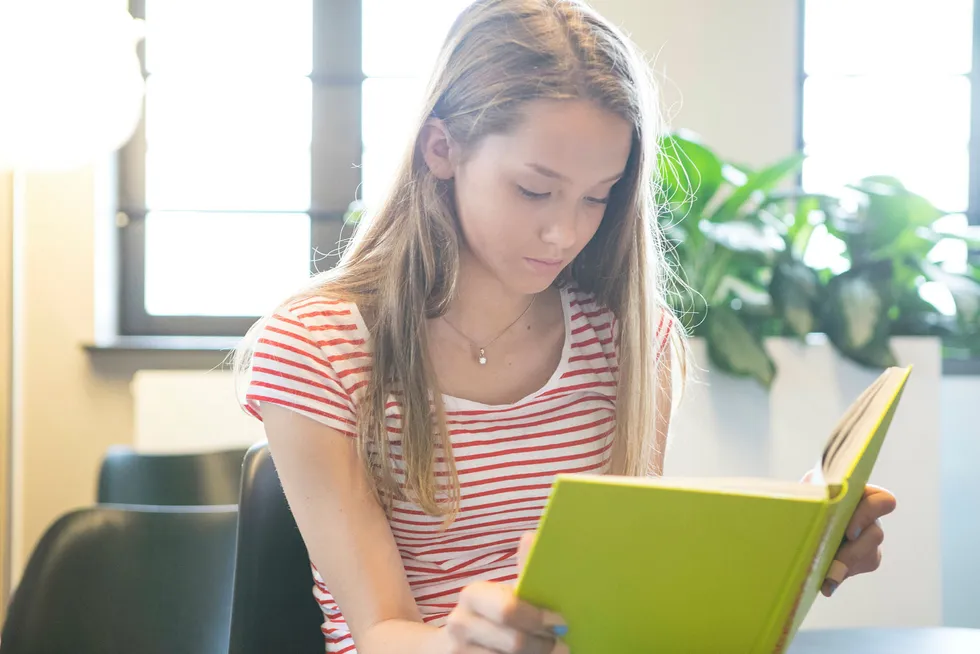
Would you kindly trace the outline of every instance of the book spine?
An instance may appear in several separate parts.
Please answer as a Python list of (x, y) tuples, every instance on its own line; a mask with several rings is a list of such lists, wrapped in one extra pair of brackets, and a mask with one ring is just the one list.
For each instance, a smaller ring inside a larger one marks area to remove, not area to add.
[(807, 568), (803, 578), (798, 585), (798, 589), (789, 613), (783, 621), (782, 627), (779, 633), (778, 639), (772, 650), (773, 654), (783, 654), (795, 632), (794, 626), (808, 583), (807, 583), (819, 558), (820, 547), (814, 553)]
[(830, 521), (828, 517), (830, 506), (824, 504), (824, 510), (814, 524), (813, 528), (802, 546), (798, 564), (793, 568), (799, 571), (787, 584), (783, 595), (777, 603), (772, 616), (763, 634), (762, 644), (755, 650), (761, 654), (782, 654), (790, 641), (794, 631), (793, 627), (805, 596), (809, 581), (814, 573), (814, 569), (826, 544), (826, 538), (829, 531)]

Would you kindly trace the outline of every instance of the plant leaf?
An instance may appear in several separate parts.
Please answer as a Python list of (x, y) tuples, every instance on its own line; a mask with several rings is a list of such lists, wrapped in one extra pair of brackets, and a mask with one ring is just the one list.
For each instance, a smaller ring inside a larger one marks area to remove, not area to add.
[(662, 139), (658, 166), (664, 200), (679, 208), (685, 216), (689, 211), (698, 217), (704, 206), (709, 202), (723, 182), (722, 163), (712, 151), (694, 140), (675, 134)]
[(686, 272), (695, 288), (706, 298), (715, 298), (718, 288), (731, 266), (734, 255), (732, 251), (722, 249), (714, 252), (708, 251), (709, 257), (699, 257), (699, 265), (689, 267)]
[(921, 196), (909, 191), (895, 178), (884, 176), (864, 177), (859, 183), (848, 187), (862, 192), (866, 199), (866, 206), (857, 214), (858, 232), (864, 236), (865, 246), (871, 250), (887, 247), (900, 237), (920, 227), (928, 227), (945, 214)]
[(928, 240), (933, 243), (937, 243), (942, 240), (947, 239), (963, 241), (969, 249), (974, 250), (980, 249), (980, 227), (971, 224), (966, 230), (960, 231), (951, 231), (937, 230), (931, 227), (918, 230), (917, 233), (923, 238)]
[(775, 365), (765, 349), (760, 338), (753, 334), (735, 312), (725, 305), (712, 306), (708, 313), (706, 337), (709, 355), (713, 363), (722, 371), (738, 376), (752, 377), (766, 388), (770, 388), (775, 375)]
[(358, 224), (364, 217), (366, 208), (362, 201), (356, 200), (350, 203), (347, 210), (344, 215), (343, 220), (345, 224)]
[(937, 266), (923, 261), (921, 270), (929, 279), (945, 286), (950, 292), (956, 305), (957, 319), (962, 326), (966, 328), (980, 324), (980, 284), (973, 278), (948, 272)]
[(716, 223), (703, 219), (699, 224), (701, 230), (707, 239), (732, 252), (751, 255), (766, 261), (771, 261), (777, 252), (781, 251), (786, 245), (773, 228), (744, 220)]
[(868, 195), (872, 205), (869, 209), (870, 218), (874, 219), (875, 212), (880, 211), (882, 216), (886, 217), (892, 213), (900, 214), (904, 223), (911, 227), (928, 227), (947, 213), (936, 207), (924, 197), (910, 191), (896, 178), (888, 176), (870, 176), (862, 179), (859, 184), (852, 186)]
[(731, 295), (741, 303), (753, 311), (764, 311), (772, 306), (772, 299), (766, 289), (747, 280), (728, 274), (722, 279), (716, 292), (716, 300), (722, 301)]
[(816, 197), (811, 196), (798, 198), (793, 221), (787, 233), (787, 239), (796, 258), (802, 258), (816, 225), (811, 216), (820, 209), (820, 199)]
[(815, 272), (797, 258), (784, 257), (776, 264), (769, 290), (775, 307), (792, 333), (803, 339), (817, 328), (816, 308), (819, 301), (821, 289), (820, 282)]
[(890, 320), (889, 315), (892, 305), (891, 262), (887, 260), (854, 267), (846, 272), (831, 279), (827, 287), (827, 295), (823, 311), (823, 319), (828, 336), (841, 353), (861, 365), (880, 368), (895, 365), (896, 360), (890, 348)]
[(745, 183), (737, 187), (712, 216), (712, 220), (716, 222), (723, 222), (735, 219), (748, 200), (756, 193), (764, 193), (776, 186), (793, 173), (799, 169), (805, 157), (802, 153), (795, 153), (790, 156), (766, 168), (754, 173), (749, 174)]
[(919, 260), (924, 259), (935, 246), (938, 240), (933, 240), (934, 233), (929, 230), (908, 228), (903, 231), (887, 244), (876, 249), (873, 254), (875, 259), (885, 258)]
[(930, 302), (920, 296), (918, 285), (913, 284), (910, 289), (902, 288), (902, 292), (896, 299), (897, 315), (893, 316), (891, 321), (890, 330), (892, 336), (939, 336), (945, 341), (956, 335), (959, 331), (955, 316), (947, 316), (943, 314)]

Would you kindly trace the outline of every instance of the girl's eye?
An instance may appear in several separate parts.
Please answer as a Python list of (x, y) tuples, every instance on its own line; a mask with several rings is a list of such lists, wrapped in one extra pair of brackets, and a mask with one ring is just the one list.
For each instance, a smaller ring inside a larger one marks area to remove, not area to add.
[(586, 201), (593, 204), (604, 205), (608, 204), (609, 197), (603, 198), (598, 198), (586, 197)]
[(537, 193), (529, 190), (523, 187), (518, 185), (518, 188), (521, 194), (528, 198), (537, 200), (544, 199), (550, 196), (552, 194), (549, 192), (541, 193)]

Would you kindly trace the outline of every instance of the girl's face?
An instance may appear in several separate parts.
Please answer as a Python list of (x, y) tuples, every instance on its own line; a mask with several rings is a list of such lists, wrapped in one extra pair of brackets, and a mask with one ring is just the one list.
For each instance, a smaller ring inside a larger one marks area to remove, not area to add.
[[(445, 144), (445, 171), (455, 178), (456, 204), (466, 255), (515, 293), (530, 294), (547, 289), (590, 241), (602, 221), (611, 188), (624, 172), (632, 143), (632, 127), (627, 121), (586, 101), (537, 100), (526, 105), (523, 119), (510, 133), (487, 136), (462, 160), (452, 154), (452, 145)], [(426, 156), (432, 170), (438, 176), (439, 171)]]

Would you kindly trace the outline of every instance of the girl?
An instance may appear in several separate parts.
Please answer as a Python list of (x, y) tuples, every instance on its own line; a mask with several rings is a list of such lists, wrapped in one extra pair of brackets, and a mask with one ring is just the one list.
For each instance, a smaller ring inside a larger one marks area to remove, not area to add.
[[(683, 362), (684, 340), (664, 301), (666, 272), (650, 186), (661, 126), (644, 62), (619, 31), (578, 0), (477, 0), (456, 20), (441, 50), (415, 136), (384, 205), (360, 226), (341, 262), (253, 330), (252, 345), (238, 363), (251, 365), (246, 407), (263, 421), (287, 498), (312, 558), (316, 597), (323, 609), (327, 651), (348, 653), (561, 652), (562, 619), (516, 600), (512, 590), (521, 538), (535, 529), (556, 473), (661, 474), (672, 398), (672, 360)], [(893, 501), (887, 493), (873, 493), (857, 513), (863, 536), (843, 547), (839, 558), (851, 574), (875, 567), (881, 534), (874, 521)]]

